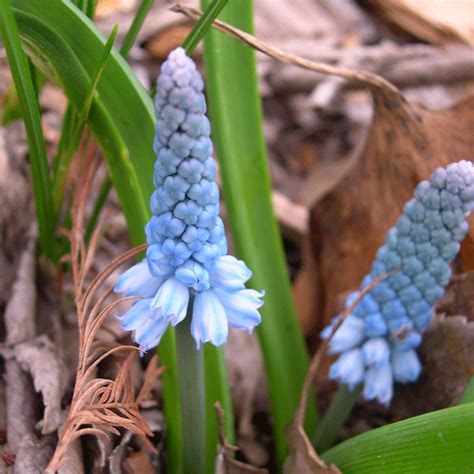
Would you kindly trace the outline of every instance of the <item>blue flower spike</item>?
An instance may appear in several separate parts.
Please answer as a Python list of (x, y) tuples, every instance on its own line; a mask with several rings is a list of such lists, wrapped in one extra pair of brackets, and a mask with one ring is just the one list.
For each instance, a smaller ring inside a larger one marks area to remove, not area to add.
[[(396, 270), (394, 275), (381, 282), (366, 294), (336, 332), (329, 345), (329, 354), (341, 354), (330, 368), (329, 377), (352, 389), (359, 384), (363, 384), (363, 397), (368, 400), (375, 399), (388, 406), (393, 398), (393, 382), (406, 383), (416, 381), (423, 370), (415, 349), (422, 342), (422, 333), (431, 321), (434, 304), (441, 298), (451, 276), (450, 264), (456, 256), (468, 228), (466, 217), (474, 208), (474, 164), (468, 161), (461, 161), (436, 170), (428, 180), (419, 183), (411, 200), (406, 203), (403, 214), (389, 231), (384, 244), (377, 252), (370, 274), (362, 280), (361, 290), (378, 277)], [(322, 339), (328, 337), (336, 320), (321, 332)], [(355, 292), (348, 296), (345, 307), (349, 307), (360, 292)]]
[(133, 338), (142, 349), (147, 350), (157, 345), (169, 325), (176, 326), (191, 314), (191, 332), (197, 347), (206, 342), (219, 346), (227, 341), (229, 326), (250, 331), (262, 321), (258, 309), (262, 306), (264, 293), (244, 288), (252, 274), (243, 261), (228, 255), (223, 222), (219, 216), (219, 190), (215, 182), (216, 169), (212, 156), (213, 149), (210, 137), (210, 123), (205, 115), (206, 103), (203, 92), (204, 84), (195, 64), (181, 47), (171, 52), (162, 66), (157, 82), (155, 109), (157, 120), (154, 148), (157, 158), (154, 168), (153, 181), (156, 188), (150, 199), (150, 208), (153, 215), (145, 228), (148, 246), (146, 258), (123, 273), (119, 278), (114, 290), (125, 295), (143, 297), (120, 317), (122, 328), (133, 331)]

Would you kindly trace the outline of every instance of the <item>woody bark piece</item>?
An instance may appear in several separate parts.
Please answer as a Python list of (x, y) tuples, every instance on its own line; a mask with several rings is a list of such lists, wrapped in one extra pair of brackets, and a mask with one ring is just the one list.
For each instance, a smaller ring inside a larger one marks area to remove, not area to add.
[[(416, 185), (420, 180), (425, 179), (439, 166), (444, 166), (453, 161), (472, 160), (474, 118), (472, 114), (474, 95), (450, 108), (434, 111), (430, 111), (414, 103), (393, 100), (390, 96), (376, 90), (373, 93), (375, 110), (364, 148), (352, 168), (313, 208), (311, 214), (311, 238), (320, 284), (320, 307), (315, 309), (322, 328), (338, 310), (336, 303), (339, 294), (358, 286), (361, 279), (368, 273), (377, 248), (382, 244), (387, 231), (396, 221), (402, 210), (404, 203), (411, 198)], [(459, 259), (460, 269), (469, 270), (468, 253), (474, 251), (473, 231), (471, 226), (470, 234), (466, 237)]]
[(368, 0), (368, 5), (374, 7), (375, 11), (392, 23), (410, 34), (423, 40), (437, 44), (461, 43), (474, 44), (474, 5), (471, 0), (459, 0), (452, 2), (441, 0)]
[[(411, 45), (402, 47), (371, 46), (349, 50), (337, 49), (308, 54), (311, 59), (339, 64), (351, 57), (354, 67), (379, 74), (398, 87), (403, 88), (434, 84), (447, 84), (474, 80), (474, 56), (472, 48), (458, 45), (443, 49), (439, 49), (422, 45)], [(324, 76), (307, 71), (294, 69), (294, 67), (282, 64), (269, 70), (264, 79), (275, 93), (288, 93), (309, 92), (321, 82)], [(364, 87), (362, 83), (350, 82), (344, 84), (343, 89), (351, 89)], [(298, 53), (300, 48), (294, 48)]]

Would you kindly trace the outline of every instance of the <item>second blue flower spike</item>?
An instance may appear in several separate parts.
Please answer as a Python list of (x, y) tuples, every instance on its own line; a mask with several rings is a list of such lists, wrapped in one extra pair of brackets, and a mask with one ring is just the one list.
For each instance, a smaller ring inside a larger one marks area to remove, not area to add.
[(135, 303), (130, 310), (121, 316), (121, 324), (124, 329), (133, 331), (134, 340), (145, 350), (157, 345), (169, 324), (175, 326), (192, 312), (191, 332), (199, 349), (201, 343), (210, 342), (218, 347), (227, 340), (229, 326), (250, 331), (261, 322), (259, 311), (264, 293), (244, 288), (252, 274), (245, 263), (227, 254), (227, 245), (223, 223), (219, 215), (219, 190), (215, 181), (216, 170), (212, 155), (211, 126), (205, 114), (206, 106), (203, 81), (192, 59), (187, 56), (182, 48), (176, 48), (163, 64), (157, 83), (155, 106), (157, 121), (154, 149), (157, 156), (153, 178), (156, 189), (150, 200), (150, 207), (153, 215), (146, 227), (148, 247), (146, 259), (132, 267), (121, 275), (115, 287), (115, 292), (122, 292), (127, 296), (139, 296), (143, 298)]
[[(422, 368), (415, 349), (421, 343), (423, 331), (431, 321), (433, 306), (442, 296), (451, 276), (450, 264), (460, 250), (460, 243), (469, 228), (465, 218), (474, 209), (474, 167), (472, 162), (462, 161), (448, 165), (446, 169), (438, 168), (427, 181), (422, 181), (417, 187), (413, 198), (405, 204), (404, 212), (394, 227), (389, 230), (384, 245), (379, 248), (370, 274), (365, 277), (361, 284), (361, 288), (368, 286), (373, 279), (394, 271), (394, 275), (374, 287), (359, 303), (343, 323), (330, 342), (330, 354), (341, 354), (331, 367), (329, 376), (352, 389), (360, 383), (364, 383), (363, 396), (367, 399), (376, 399), (383, 404), (389, 405), (393, 396), (393, 381), (402, 383), (413, 382), (418, 379)], [(347, 298), (346, 307), (350, 306), (357, 296), (358, 291)], [(331, 330), (331, 325), (322, 332), (322, 338), (327, 338)]]

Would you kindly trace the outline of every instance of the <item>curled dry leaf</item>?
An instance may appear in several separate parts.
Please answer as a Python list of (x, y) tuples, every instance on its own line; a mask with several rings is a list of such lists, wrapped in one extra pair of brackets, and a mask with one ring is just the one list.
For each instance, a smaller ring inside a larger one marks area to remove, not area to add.
[(454, 293), (454, 310), (453, 314), (462, 314), (466, 316), (469, 321), (474, 321), (474, 271), (455, 276)]
[(238, 448), (235, 446), (229, 444), (226, 439), (223, 426), (224, 426), (224, 411), (220, 403), (216, 402), (214, 406), (216, 410), (218, 420), (220, 443), (215, 468), (215, 474), (268, 474), (268, 470), (266, 469), (254, 467), (248, 464), (235, 460), (234, 456)]
[(292, 474), (296, 473), (305, 474), (341, 474), (341, 472), (334, 464), (327, 466), (319, 457), (316, 453), (303, 428), (300, 424), (293, 421), (286, 431), (286, 435), (291, 448), (291, 454), (285, 461), (283, 470), (285, 474)]

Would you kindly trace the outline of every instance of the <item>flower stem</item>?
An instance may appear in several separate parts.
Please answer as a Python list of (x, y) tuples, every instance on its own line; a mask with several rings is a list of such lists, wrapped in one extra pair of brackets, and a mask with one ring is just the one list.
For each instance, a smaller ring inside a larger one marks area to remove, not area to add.
[(182, 461), (184, 474), (204, 474), (206, 433), (204, 374), (203, 349), (197, 350), (190, 331), (190, 325), (192, 309), (192, 302), (190, 301), (187, 315), (184, 321), (176, 327), (176, 346), (178, 375), (180, 390), (180, 396), (182, 428)]
[(333, 445), (342, 427), (346, 421), (362, 390), (362, 383), (351, 391), (344, 385), (340, 385), (332, 399), (328, 409), (317, 425), (317, 427), (313, 442), (317, 451), (320, 453), (325, 451)]

